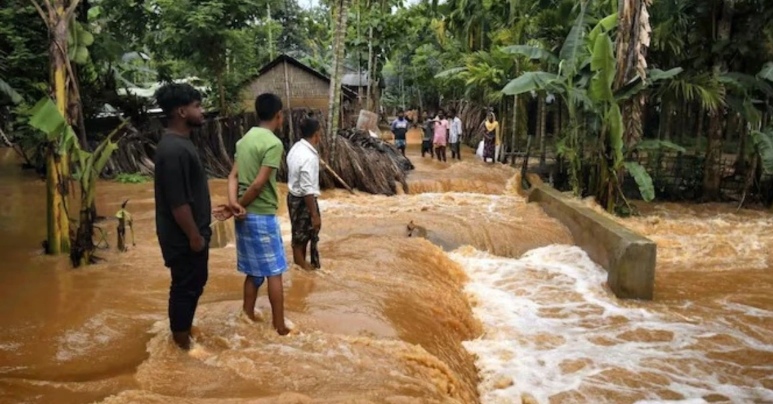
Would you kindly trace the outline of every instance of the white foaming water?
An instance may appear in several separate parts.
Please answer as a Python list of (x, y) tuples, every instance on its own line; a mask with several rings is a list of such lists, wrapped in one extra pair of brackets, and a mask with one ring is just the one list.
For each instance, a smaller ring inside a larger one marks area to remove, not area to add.
[(82, 326), (67, 331), (58, 339), (56, 358), (59, 362), (69, 361), (89, 354), (93, 349), (107, 349), (112, 340), (120, 336), (120, 316), (110, 311), (104, 311), (87, 320)]
[(768, 388), (773, 372), (773, 364), (765, 363), (746, 369), (721, 355), (742, 349), (761, 352), (767, 357), (773, 352), (773, 346), (756, 332), (752, 329), (745, 333), (727, 320), (742, 311), (747, 315), (771, 317), (773, 312), (720, 302), (721, 309), (697, 319), (690, 319), (673, 312), (665, 304), (619, 301), (605, 288), (606, 272), (594, 263), (577, 247), (555, 245), (533, 250), (516, 260), (496, 257), (465, 246), (450, 255), (471, 276), (466, 290), (474, 306), (474, 313), (484, 326), (485, 333), (481, 338), (463, 343), (466, 349), (477, 356), (476, 364), (481, 373), (480, 394), (483, 403), (519, 403), (524, 396), (539, 402), (670, 402), (693, 403), (706, 402), (704, 398), (726, 402), (773, 402), (773, 390)]

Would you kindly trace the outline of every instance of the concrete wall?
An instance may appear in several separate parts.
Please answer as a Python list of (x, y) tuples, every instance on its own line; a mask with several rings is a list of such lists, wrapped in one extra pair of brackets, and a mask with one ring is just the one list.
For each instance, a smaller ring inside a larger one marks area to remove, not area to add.
[(642, 299), (651, 300), (653, 296), (656, 260), (656, 243), (633, 232), (611, 219), (577, 203), (569, 202), (556, 190), (546, 185), (536, 185), (529, 193), (528, 202), (538, 202), (547, 214), (563, 223), (570, 230), (577, 246), (585, 250), (591, 259), (608, 271), (608, 286), (618, 298)]

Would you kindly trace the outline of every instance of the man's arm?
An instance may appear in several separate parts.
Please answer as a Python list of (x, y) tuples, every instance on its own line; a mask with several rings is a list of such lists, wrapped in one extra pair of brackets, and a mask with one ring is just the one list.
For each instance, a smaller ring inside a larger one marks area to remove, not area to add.
[(204, 247), (204, 241), (195, 222), (190, 204), (192, 200), (192, 196), (191, 187), (189, 181), (189, 175), (191, 167), (190, 156), (180, 151), (177, 155), (171, 157), (161, 165), (161, 171), (162, 185), (168, 205), (171, 210), (175, 221), (185, 234), (189, 241), (191, 248), (196, 252), (201, 251)]
[(228, 177), (228, 185), (227, 189), (228, 193), (228, 206), (231, 212), (235, 217), (239, 219), (243, 217), (246, 213), (244, 206), (239, 203), (238, 198), (238, 167), (235, 161)]
[[(300, 170), (300, 178), (299, 182), (301, 190), (304, 196), (304, 201), (312, 220), (312, 224), (315, 230), (319, 231), (321, 223), (316, 205), (314, 190), (318, 189), (318, 186), (315, 187), (319, 180), (319, 167), (315, 171), (311, 164), (318, 164), (317, 162), (312, 160), (307, 162)], [(317, 174), (317, 178), (313, 178), (315, 172)]]
[(241, 197), (239, 203), (241, 206), (245, 207), (252, 203), (260, 194), (265, 186), (269, 181), (274, 170), (279, 168), (281, 161), (283, 148), (281, 143), (278, 142), (267, 149), (263, 158), (262, 165), (256, 178)]
[(262, 165), (256, 178), (237, 202), (243, 207), (250, 205), (260, 194), (263, 188), (270, 178), (270, 176), (275, 168)]
[(228, 176), (228, 188), (227, 186), (228, 198), (229, 204), (234, 204), (238, 203), (238, 167), (236, 163), (234, 163), (231, 171)]

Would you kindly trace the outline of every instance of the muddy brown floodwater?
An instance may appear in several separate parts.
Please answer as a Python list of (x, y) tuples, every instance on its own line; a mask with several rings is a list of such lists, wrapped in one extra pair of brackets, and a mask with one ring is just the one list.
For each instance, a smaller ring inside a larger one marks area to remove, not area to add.
[[(640, 402), (670, 400), (733, 402), (773, 402), (773, 217), (764, 212), (734, 212), (723, 206), (652, 205), (637, 219), (618, 219), (659, 243), (655, 302), (619, 302), (604, 288), (605, 273), (574, 246), (567, 230), (517, 194), (513, 169), (479, 164), (468, 151), (464, 162), (445, 164), (425, 160), (410, 150), (418, 169), (410, 175), (411, 194), (389, 197), (328, 191), (322, 195), (323, 227), (321, 244), (322, 270), (311, 273), (291, 269), (285, 279), (287, 315), (299, 332), (279, 338), (266, 322), (251, 324), (241, 321), (241, 276), (236, 272), (234, 244), (212, 250), (209, 280), (196, 317), (197, 349), (186, 355), (170, 344), (165, 312), (169, 281), (155, 238), (152, 184), (99, 183), (98, 212), (110, 217), (127, 197), (135, 222), (137, 245), (124, 254), (102, 250), (103, 264), (71, 270), (66, 259), (42, 256), (39, 247), (45, 232), (44, 183), (21, 171), (11, 152), (0, 149), (0, 403), (399, 403)], [(225, 182), (211, 181), (214, 203), (224, 201)], [(405, 237), (409, 220), (426, 229), (426, 237)], [(115, 220), (101, 222), (111, 246), (115, 244)], [(285, 241), (290, 241), (286, 207), (279, 209)], [(271, 316), (263, 290), (258, 303), (265, 319)]]

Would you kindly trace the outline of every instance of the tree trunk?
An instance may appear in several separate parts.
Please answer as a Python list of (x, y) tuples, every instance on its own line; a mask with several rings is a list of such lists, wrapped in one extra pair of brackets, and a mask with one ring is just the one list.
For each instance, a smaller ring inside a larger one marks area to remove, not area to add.
[(546, 160), (546, 122), (547, 112), (546, 97), (544, 93), (538, 95), (538, 130), (540, 153), (539, 161), (540, 167), (544, 167)]
[[(720, 107), (715, 110), (710, 112), (710, 118), (708, 139), (708, 143), (705, 158), (703, 185), (703, 198), (706, 200), (715, 200), (719, 198), (721, 193), (722, 167), (722, 158), (723, 132), (722, 123), (725, 113), (725, 107)], [(733, 5), (733, 0), (724, 0), (717, 25), (717, 33), (714, 39), (716, 43), (721, 43), (729, 41), (732, 27), (732, 21), (734, 12)], [(714, 63), (713, 72), (716, 77), (723, 72), (727, 66), (726, 62), (719, 56)]]
[(347, 17), (348, 0), (337, 0), (334, 4), (334, 21), (333, 70), (331, 76), (329, 95), (328, 127), (328, 139), (330, 154), (326, 160), (333, 162), (336, 151), (336, 139), (339, 123), (339, 113), (341, 105), (341, 79), (343, 72), (345, 40)]
[(707, 150), (705, 154), (703, 188), (703, 198), (706, 200), (717, 200), (720, 196), (720, 191), (722, 175), (721, 170), (723, 140), (722, 115), (720, 111), (712, 111), (710, 114)]
[[(373, 93), (373, 78), (374, 76), (373, 71), (375, 67), (374, 58), (374, 54), (372, 45), (373, 37), (373, 30), (372, 25), (369, 29), (368, 40), (368, 75), (367, 79), (366, 102), (366, 109), (369, 111), (373, 111), (373, 105), (372, 101)], [(359, 70), (358, 73), (361, 77), (361, 73)]]
[[(286, 59), (283, 64), (285, 86), (285, 90), (286, 104), (285, 108), (290, 111), (291, 117), (292, 120), (291, 89), (289, 76), (288, 65)], [(295, 141), (296, 137), (295, 139), (293, 124), (288, 125), (289, 129), (289, 137), (291, 143)]]
[(705, 118), (705, 114), (701, 106), (697, 106), (698, 110), (696, 118), (697, 122), (696, 123), (696, 144), (695, 146), (697, 155), (700, 152), (701, 144), (704, 133), (703, 132)]
[[(512, 151), (514, 154), (518, 148), (518, 103), (519, 100), (518, 95), (515, 95), (513, 99), (513, 112), (512, 145)], [(512, 157), (512, 164), (514, 165), (516, 161), (515, 153)]]
[(748, 133), (748, 125), (742, 121), (740, 125), (739, 143), (738, 152), (735, 164), (735, 175), (740, 176), (744, 176), (746, 171), (746, 154), (745, 152)]
[[(70, 249), (70, 227), (68, 214), (69, 198), (69, 182), (70, 173), (68, 152), (59, 152), (58, 141), (49, 142), (46, 152), (47, 222), (47, 254), (54, 254), (68, 253)], [(52, 89), (58, 110), (69, 124), (71, 122), (68, 112), (66, 63), (67, 59), (67, 36), (68, 24), (65, 13), (65, 0), (57, 0), (53, 2), (54, 10), (48, 10), (52, 20), (48, 21), (51, 36), (49, 48), (52, 76)]]
[(218, 69), (216, 76), (219, 95), (220, 111), (220, 116), (227, 117), (229, 112), (226, 102), (226, 92), (225, 87), (223, 69)]

